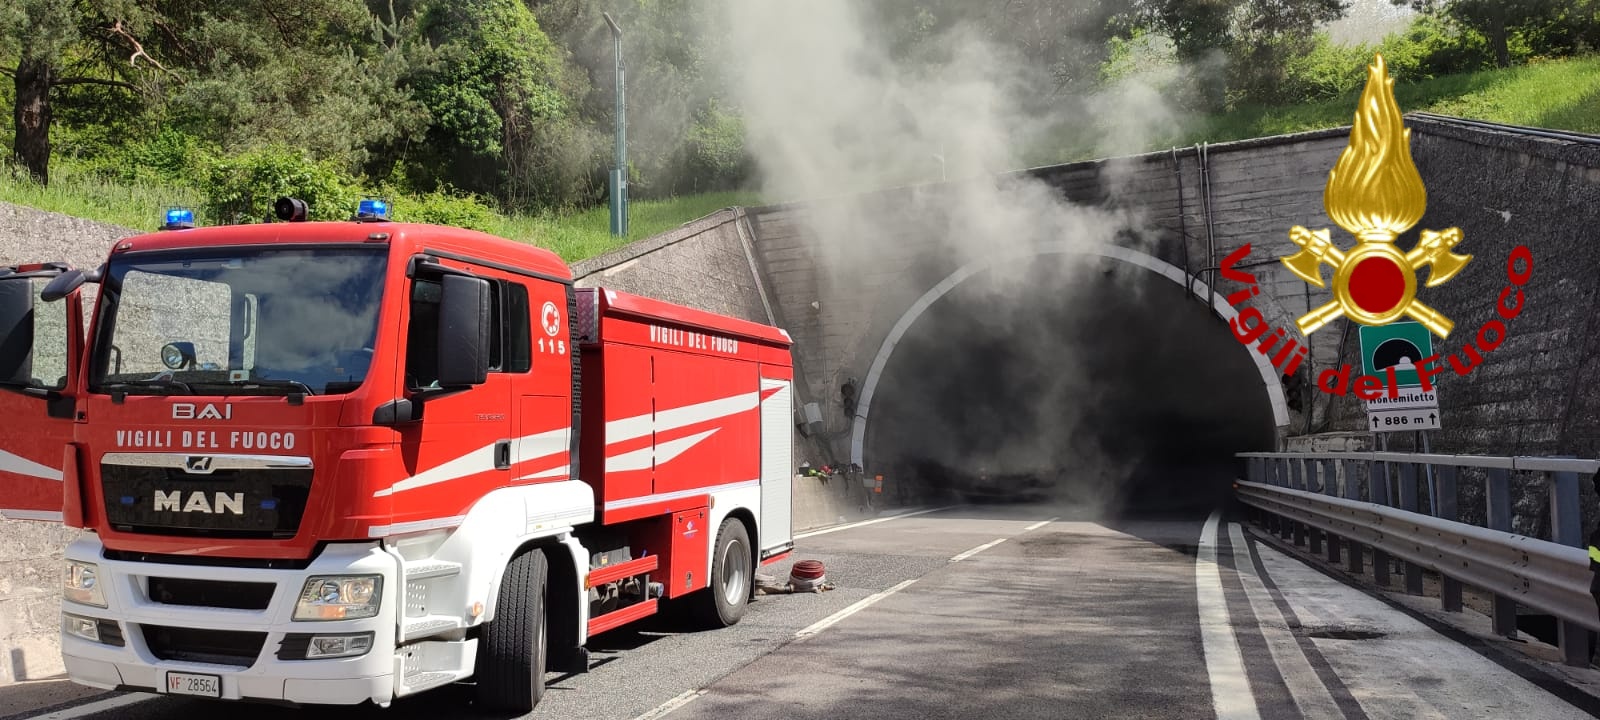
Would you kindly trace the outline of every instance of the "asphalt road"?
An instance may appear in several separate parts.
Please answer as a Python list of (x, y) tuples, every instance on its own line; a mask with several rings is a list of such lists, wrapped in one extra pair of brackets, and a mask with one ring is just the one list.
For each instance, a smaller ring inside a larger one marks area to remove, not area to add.
[[(551, 690), (531, 718), (643, 719), (800, 718), (1211, 718), (1580, 718), (1592, 715), (1450, 637), (1253, 539), (1237, 524), (1196, 515), (1095, 523), (1049, 507), (990, 506), (956, 508), (829, 531), (800, 539), (794, 559), (822, 559), (837, 589), (822, 593), (760, 597), (737, 627), (712, 632), (676, 633), (661, 625), (597, 638), (591, 672), (551, 678)], [(99, 695), (72, 706), (16, 715), (6, 712), (6, 690), (0, 687), (0, 718), (151, 720), (216, 715), (212, 702), (137, 695)], [(424, 719), (465, 716), (466, 692), (448, 688), (381, 709), (288, 711), (266, 706), (228, 705), (229, 719), (296, 717)], [(766, 570), (785, 575), (789, 561)]]

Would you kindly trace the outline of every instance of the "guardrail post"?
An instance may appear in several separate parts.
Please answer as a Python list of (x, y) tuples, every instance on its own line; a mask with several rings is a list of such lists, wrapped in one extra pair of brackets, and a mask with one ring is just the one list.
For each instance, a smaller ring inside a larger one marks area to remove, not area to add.
[[(1409, 462), (1400, 464), (1400, 509), (1410, 512), (1418, 512), (1419, 499), (1418, 494), (1416, 464)], [(1404, 562), (1405, 587), (1408, 594), (1419, 595), (1423, 594), (1423, 583), (1422, 568), (1414, 563)]]
[[(1507, 532), (1511, 532), (1510, 492), (1509, 471), (1504, 468), (1489, 468), (1485, 470), (1487, 478), (1486, 485), (1486, 518), (1489, 529)], [(1496, 635), (1513, 639), (1519, 635), (1516, 620), (1516, 603), (1512, 598), (1499, 594), (1495, 594), (1492, 601), (1492, 629)]]
[[(1389, 469), (1387, 462), (1373, 462), (1369, 465), (1370, 489), (1371, 501), (1382, 506), (1390, 506)], [(1387, 587), (1390, 583), (1390, 574), (1391, 564), (1389, 554), (1373, 546), (1373, 562), (1374, 580), (1379, 586)]]
[[(1457, 498), (1457, 468), (1453, 466), (1440, 466), (1435, 473), (1435, 491), (1434, 506), (1441, 520), (1456, 521), (1458, 517)], [(1459, 612), (1463, 610), (1462, 585), (1460, 581), (1441, 573), (1441, 602), (1443, 610), (1451, 612)]]
[[(1306, 490), (1306, 485), (1305, 473), (1306, 469), (1304, 462), (1298, 458), (1291, 459), (1291, 471), (1292, 485), (1293, 489)], [(1304, 523), (1298, 522), (1291, 522), (1293, 541), (1296, 546), (1302, 546), (1306, 544), (1306, 527)]]
[[(1333, 497), (1337, 497), (1339, 493), (1338, 462), (1332, 459), (1324, 459), (1316, 462), (1322, 467), (1323, 487), (1324, 494)], [(1338, 563), (1340, 559), (1340, 537), (1332, 533), (1327, 533), (1327, 561), (1331, 563)]]
[[(1289, 458), (1283, 458), (1278, 465), (1278, 487), (1283, 488), (1294, 488), (1294, 460)], [(1294, 537), (1294, 522), (1282, 515), (1278, 515), (1278, 538), (1289, 539)]]
[[(1267, 458), (1267, 485), (1283, 486), (1283, 458)], [(1283, 528), (1283, 519), (1273, 512), (1267, 512), (1267, 510), (1261, 510), (1262, 514), (1266, 515), (1266, 526), (1267, 534), (1283, 534), (1278, 528)]]
[[(1321, 465), (1320, 461), (1309, 459), (1304, 462), (1306, 474), (1305, 491), (1310, 492), (1321, 492), (1327, 481), (1325, 478), (1320, 478), (1320, 483), (1313, 481), (1319, 478)], [(1309, 543), (1308, 549), (1313, 555), (1322, 553), (1322, 531), (1318, 528), (1308, 525), (1306, 529)]]
[[(1358, 502), (1361, 498), (1360, 485), (1357, 473), (1358, 462), (1353, 460), (1342, 461), (1344, 472), (1344, 498)], [(1364, 565), (1363, 546), (1350, 538), (1347, 542), (1347, 568), (1349, 572), (1359, 575), (1364, 573)]]
[[(1552, 481), (1549, 494), (1553, 541), (1559, 544), (1576, 547), (1584, 547), (1581, 523), (1579, 476), (1573, 472), (1555, 472), (1550, 474)], [(1564, 656), (1565, 664), (1573, 666), (1588, 666), (1590, 657), (1589, 631), (1581, 625), (1568, 621), (1560, 621), (1558, 628), (1558, 642)]]

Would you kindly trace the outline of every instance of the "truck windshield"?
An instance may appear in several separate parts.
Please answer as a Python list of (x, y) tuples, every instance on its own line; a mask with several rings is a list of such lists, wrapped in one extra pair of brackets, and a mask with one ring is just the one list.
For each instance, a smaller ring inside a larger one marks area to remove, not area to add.
[(363, 383), (371, 363), (387, 257), (385, 248), (243, 248), (191, 249), (115, 257), (105, 275), (90, 388), (95, 392), (123, 392), (131, 394), (336, 394), (350, 392)]

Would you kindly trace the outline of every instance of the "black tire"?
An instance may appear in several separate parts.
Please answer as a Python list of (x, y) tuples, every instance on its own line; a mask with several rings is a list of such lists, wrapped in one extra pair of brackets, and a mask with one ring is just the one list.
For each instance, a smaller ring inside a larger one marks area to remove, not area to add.
[(713, 629), (735, 625), (740, 621), (748, 605), (753, 583), (752, 549), (748, 533), (742, 522), (730, 516), (722, 524), (717, 535), (709, 586), (696, 594), (690, 608), (694, 624), (700, 628)]
[(479, 642), (475, 671), (477, 702), (484, 710), (522, 714), (532, 712), (544, 695), (548, 637), (546, 616), (548, 576), (548, 562), (542, 550), (531, 549), (515, 557), (506, 568), (498, 595), (495, 619), (486, 624)]

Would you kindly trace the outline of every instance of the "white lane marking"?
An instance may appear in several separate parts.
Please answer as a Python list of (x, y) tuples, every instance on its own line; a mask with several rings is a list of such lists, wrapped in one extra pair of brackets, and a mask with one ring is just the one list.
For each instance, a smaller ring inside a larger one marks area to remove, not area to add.
[(1229, 523), (1229, 529), (1236, 557), (1235, 566), (1273, 662), (1281, 674), (1300, 715), (1304, 717), (1342, 717), (1343, 713), (1288, 628), (1287, 622), (1272, 599), (1249, 556), (1247, 542), (1238, 523)]
[(1213, 704), (1218, 720), (1259, 720), (1259, 711), (1244, 668), (1244, 663), (1231, 623), (1216, 558), (1217, 548), (1217, 529), (1221, 513), (1218, 508), (1206, 520), (1199, 542), (1195, 567), (1199, 617), (1203, 651), (1212, 692)]
[(154, 699), (159, 696), (143, 693), (130, 693), (67, 708), (42, 715), (31, 716), (26, 720), (66, 720), (85, 716), (120, 708)]
[(978, 546), (958, 554), (950, 558), (949, 562), (953, 563), (962, 561), (971, 557), (983, 551), (1005, 542), (1007, 538), (1001, 538)]
[(632, 720), (655, 720), (685, 705), (706, 692), (705, 689), (687, 691), (638, 716)]
[(913, 578), (897, 584), (885, 590), (863, 599), (799, 631), (795, 635), (797, 641), (813, 636), (852, 615), (902, 590), (921, 578)]
[(796, 540), (885, 522), (947, 510), (958, 506), (953, 505), (899, 514), (820, 529), (797, 534), (791, 536)]
[(1023, 532), (1028, 532), (1045, 526), (1050, 523), (1060, 519), (1061, 517), (1057, 516), (1028, 526), (1024, 528)]

